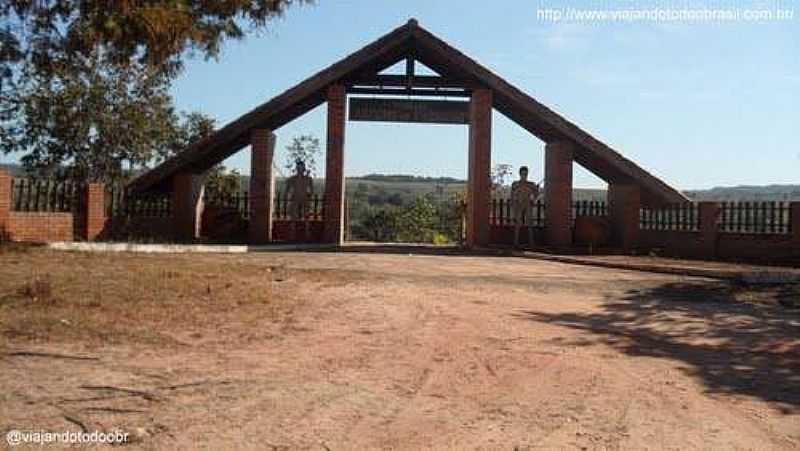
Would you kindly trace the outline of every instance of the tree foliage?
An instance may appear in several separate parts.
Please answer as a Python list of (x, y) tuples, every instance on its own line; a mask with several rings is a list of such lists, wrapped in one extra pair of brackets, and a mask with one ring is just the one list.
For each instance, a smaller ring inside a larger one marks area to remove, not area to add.
[(224, 40), (243, 38), (247, 29), (262, 29), (274, 18), (281, 15), (292, 4), (309, 3), (309, 0), (229, 0), (219, 1), (173, 0), (5, 0), (0, 3), (0, 17), (13, 37), (10, 43), (20, 46), (23, 41), (31, 41), (37, 59), (49, 57), (52, 52), (89, 55), (102, 47), (114, 61), (125, 63), (133, 59), (150, 66), (161, 67), (168, 63), (179, 67), (181, 55), (187, 50), (197, 51), (208, 57), (216, 57)]
[(369, 207), (363, 214), (360, 222), (371, 240), (379, 242), (387, 242), (396, 240), (398, 217), (398, 209), (394, 208), (381, 208)]
[(196, 126), (207, 127), (213, 123), (191, 122), (199, 117), (186, 116), (183, 123), (168, 92), (171, 82), (179, 72), (185, 51), (197, 51), (208, 57), (216, 57), (224, 40), (242, 38), (247, 27), (261, 28), (291, 5), (306, 0), (235, 0), (213, 1), (171, 0), (0, 0), (0, 153), (22, 153), (22, 161), (27, 168), (50, 173), (58, 171), (72, 177), (114, 182), (193, 143)]
[(180, 140), (180, 125), (168, 91), (169, 84), (163, 75), (137, 63), (122, 67), (111, 64), (100, 53), (89, 56), (54, 62), (47, 75), (33, 70), (17, 81), (16, 93), (6, 98), (2, 105), (14, 113), (5, 116), (0, 124), (3, 140), (0, 147), (4, 153), (23, 152), (22, 162), (28, 168), (43, 171), (52, 171), (66, 166), (72, 177), (109, 181), (120, 179), (126, 171), (142, 167), (157, 157), (163, 157), (174, 151)]
[(291, 144), (286, 147), (286, 161), (284, 166), (290, 175), (294, 172), (297, 161), (302, 161), (305, 165), (308, 174), (312, 177), (316, 176), (317, 166), (317, 158), (321, 152), (318, 138), (311, 134), (307, 134), (294, 137)]
[(501, 163), (496, 165), (492, 167), (491, 172), (492, 189), (497, 190), (507, 185), (510, 180), (513, 176), (513, 166), (510, 164)]
[(400, 241), (411, 242), (431, 242), (436, 228), (437, 209), (428, 197), (424, 196), (419, 196), (411, 204), (404, 206), (398, 219), (398, 237)]

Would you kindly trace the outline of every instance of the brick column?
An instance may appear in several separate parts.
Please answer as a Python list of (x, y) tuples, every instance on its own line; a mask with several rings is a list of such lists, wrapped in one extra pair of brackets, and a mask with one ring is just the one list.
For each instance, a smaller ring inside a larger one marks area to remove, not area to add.
[(545, 217), (545, 229), (547, 243), (553, 247), (568, 246), (572, 244), (571, 218), (572, 200), (573, 158), (574, 145), (567, 141), (555, 141), (547, 143), (545, 150), (545, 178), (544, 195), (546, 208)]
[(171, 203), (171, 210), (173, 225), (173, 234), (176, 241), (185, 242), (191, 242), (199, 237), (203, 207), (204, 176), (188, 173), (179, 173), (174, 176)]
[(101, 236), (106, 224), (105, 197), (105, 188), (103, 183), (89, 183), (83, 188), (81, 206), (85, 210), (80, 212), (78, 216), (81, 222), (78, 227), (81, 232), (81, 238), (90, 241), (95, 241)]
[(800, 202), (790, 202), (790, 222), (792, 237), (793, 241), (800, 243)]
[(276, 135), (269, 130), (263, 129), (258, 129), (251, 132), (251, 173), (249, 193), (250, 199), (250, 216), (248, 230), (248, 243), (253, 244), (264, 244), (272, 241), (272, 225), (274, 190), (273, 163)]
[(717, 247), (718, 222), (720, 211), (720, 204), (715, 202), (699, 202), (699, 209), (700, 222), (699, 227), (702, 238), (702, 252), (704, 257), (716, 257)]
[(344, 165), (344, 153), (346, 110), (346, 99), (345, 86), (336, 84), (329, 87), (327, 93), (327, 99), (328, 103), (326, 157), (324, 221), (323, 242), (341, 245), (344, 240), (344, 204), (345, 188)]
[(637, 185), (629, 184), (609, 183), (608, 190), (609, 217), (611, 228), (611, 240), (612, 244), (619, 246), (626, 251), (632, 250), (637, 244), (640, 219), (641, 197), (640, 190)]
[(491, 200), (491, 145), (492, 107), (493, 103), (492, 92), (487, 89), (477, 89), (472, 92), (469, 108), (468, 178), (466, 228), (466, 243), (468, 247), (485, 246), (489, 244), (489, 212)]
[(0, 242), (7, 240), (7, 223), (11, 208), (11, 200), (12, 178), (10, 174), (7, 170), (0, 169)]

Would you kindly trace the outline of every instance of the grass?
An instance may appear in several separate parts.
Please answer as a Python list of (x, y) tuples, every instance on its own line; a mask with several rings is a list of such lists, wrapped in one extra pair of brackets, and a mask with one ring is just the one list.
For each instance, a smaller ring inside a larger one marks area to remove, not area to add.
[(204, 338), (245, 340), (268, 338), (274, 331), (274, 326), (290, 321), (293, 313), (304, 301), (297, 287), (335, 281), (341, 275), (271, 266), (269, 260), (216, 255), (157, 255), (69, 253), (22, 247), (0, 248), (0, 346), (7, 347), (18, 342), (44, 342), (48, 341), (77, 342), (95, 345), (125, 343), (178, 346), (184, 341)]

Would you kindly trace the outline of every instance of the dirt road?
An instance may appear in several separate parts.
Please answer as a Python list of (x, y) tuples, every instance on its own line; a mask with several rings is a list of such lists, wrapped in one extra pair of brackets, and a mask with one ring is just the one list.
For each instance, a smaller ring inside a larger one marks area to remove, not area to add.
[[(271, 333), (260, 335), (248, 330), (261, 324), (230, 324), (211, 331), (174, 331), (177, 346), (164, 348), (120, 344), (93, 350), (76, 344), (45, 344), (35, 349), (55, 352), (88, 353), (101, 357), (98, 361), (8, 356), (0, 361), (0, 429), (75, 429), (79, 426), (64, 419), (64, 411), (73, 412), (87, 428), (119, 426), (135, 432), (137, 448), (354, 449), (785, 449), (800, 448), (800, 314), (760, 302), (756, 293), (743, 300), (714, 281), (509, 258), (364, 254), (297, 253), (236, 256), (186, 256), (177, 258), (265, 262), (285, 268), (286, 275), (274, 289), (304, 301), (281, 325), (262, 325)], [(320, 277), (302, 277), (311, 269)]]

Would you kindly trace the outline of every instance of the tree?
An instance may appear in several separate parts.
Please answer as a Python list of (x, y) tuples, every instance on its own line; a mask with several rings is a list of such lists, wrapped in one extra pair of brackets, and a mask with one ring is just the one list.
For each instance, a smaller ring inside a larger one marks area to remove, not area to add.
[(497, 164), (492, 168), (491, 172), (492, 190), (497, 190), (505, 186), (506, 186), (508, 179), (513, 176), (513, 166), (510, 164)]
[(138, 63), (121, 66), (113, 64), (101, 51), (87, 56), (51, 61), (47, 71), (40, 71), (36, 65), (21, 66), (13, 81), (14, 93), (6, 91), (0, 101), (0, 134), (3, 138), (0, 148), (4, 153), (23, 152), (22, 162), (28, 169), (49, 174), (59, 172), (70, 177), (110, 182), (122, 179), (127, 172), (143, 167), (155, 159), (170, 154), (177, 144), (180, 122), (168, 91), (169, 81), (165, 74)]
[(437, 215), (436, 208), (430, 200), (425, 196), (418, 196), (412, 203), (403, 208), (398, 219), (398, 237), (401, 241), (416, 242), (431, 242), (432, 236), (436, 228), (436, 219)]
[(241, 39), (247, 26), (260, 29), (290, 6), (307, 0), (227, 0), (223, 2), (182, 0), (109, 1), (105, 0), (0, 0), (0, 153), (21, 152), (24, 166), (46, 173), (66, 172), (65, 176), (115, 182), (191, 143), (185, 136), (168, 90), (171, 82), (180, 70), (185, 51), (197, 51), (208, 57), (216, 57), (225, 39)]
[(206, 57), (214, 57), (218, 55), (223, 42), (228, 39), (243, 39), (246, 28), (263, 29), (273, 19), (283, 14), (288, 7), (294, 4), (310, 3), (310, 0), (227, 0), (223, 1), (155, 0), (134, 1), (126, 0), (4, 0), (0, 5), (0, 18), (11, 38), (7, 41), (17, 47), (24, 47), (28, 42), (35, 58), (43, 60), (52, 57), (53, 53), (64, 53), (87, 56), (103, 48), (114, 61), (126, 64), (133, 59), (153, 67), (171, 66), (178, 69), (182, 54), (187, 50), (200, 52)]
[(241, 176), (237, 169), (228, 170), (225, 166), (220, 164), (215, 166), (208, 172), (205, 185), (206, 193), (210, 198), (221, 199), (228, 199), (232, 198), (240, 192), (241, 184), (240, 186)]
[(285, 167), (289, 173), (294, 173), (296, 162), (302, 161), (305, 165), (307, 171), (310, 176), (314, 177), (316, 173), (316, 159), (320, 154), (319, 139), (313, 135), (308, 134), (294, 137), (291, 144), (286, 147), (287, 153), (286, 158)]
[(364, 216), (361, 222), (362, 226), (369, 235), (370, 240), (381, 242), (392, 241), (396, 238), (398, 218), (398, 210), (395, 208), (378, 208), (370, 207), (364, 212)]
[(176, 128), (176, 132), (172, 141), (167, 149), (165, 149), (168, 153), (164, 155), (158, 155), (157, 159), (163, 159), (178, 153), (184, 150), (193, 143), (209, 136), (216, 130), (216, 120), (202, 113), (196, 112), (182, 113), (183, 122)]
[[(178, 125), (175, 140), (171, 143), (168, 156), (179, 153), (184, 150), (191, 144), (212, 134), (216, 127), (216, 120), (201, 113), (193, 112), (183, 115), (183, 122)], [(211, 168), (206, 175), (205, 189), (208, 196), (217, 199), (231, 198), (240, 192), (241, 184), (241, 174), (235, 169), (229, 170), (221, 163)]]

